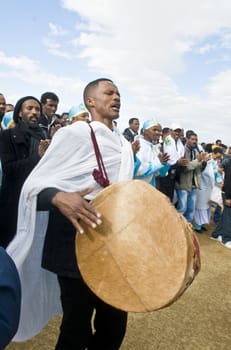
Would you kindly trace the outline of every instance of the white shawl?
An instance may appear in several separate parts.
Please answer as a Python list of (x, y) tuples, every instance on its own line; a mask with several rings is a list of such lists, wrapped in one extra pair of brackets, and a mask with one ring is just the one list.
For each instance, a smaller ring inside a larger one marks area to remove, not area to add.
[[(102, 189), (94, 180), (92, 176), (92, 169), (98, 168), (95, 154), (90, 134), (90, 129), (87, 123), (79, 121), (69, 126), (62, 128), (55, 134), (49, 147), (44, 156), (33, 170), (25, 182), (20, 195), (17, 232), (15, 237), (7, 249), (7, 251), (14, 261), (19, 270), (22, 287), (22, 308), (19, 329), (13, 341), (23, 341), (37, 334), (53, 316), (61, 312), (60, 293), (56, 275), (41, 268), (41, 259), (44, 239), (48, 221), (49, 212), (36, 212), (37, 196), (44, 188), (53, 187), (66, 192), (80, 191), (94, 185), (94, 191), (85, 198), (92, 199)], [(101, 122), (92, 122), (91, 124), (94, 130), (109, 178), (112, 183), (133, 178), (133, 155), (130, 143), (115, 130), (113, 132)]]

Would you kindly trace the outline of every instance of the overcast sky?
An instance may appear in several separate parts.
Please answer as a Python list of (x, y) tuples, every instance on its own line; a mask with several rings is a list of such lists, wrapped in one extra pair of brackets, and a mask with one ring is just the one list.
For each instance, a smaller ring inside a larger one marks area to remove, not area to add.
[(185, 130), (192, 129), (198, 133), (199, 141), (212, 142), (219, 138), (226, 144), (231, 145), (230, 135), (231, 105), (231, 0), (224, 0), (91, 0), (2, 0), (0, 28), (1, 32), (0, 59), (0, 75), (1, 83), (0, 92), (4, 94), (8, 103), (15, 103), (19, 97), (31, 94), (39, 98), (44, 91), (56, 92), (60, 99), (59, 112), (68, 111), (72, 105), (81, 103), (83, 88), (88, 82), (99, 77), (107, 77), (113, 80), (120, 90), (122, 101), (119, 126), (123, 131), (131, 117), (138, 117), (142, 122), (154, 118), (164, 127), (174, 122), (180, 123)]

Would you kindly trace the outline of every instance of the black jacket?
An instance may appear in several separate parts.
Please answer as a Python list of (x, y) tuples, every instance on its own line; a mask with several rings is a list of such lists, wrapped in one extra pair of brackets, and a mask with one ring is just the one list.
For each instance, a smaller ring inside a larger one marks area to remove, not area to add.
[(49, 126), (49, 122), (45, 115), (41, 115), (39, 119), (39, 123), (38, 123), (41, 128), (43, 131), (45, 138), (48, 139), (50, 138)]
[(139, 134), (137, 133), (131, 133), (133, 132), (129, 129), (131, 128), (126, 128), (123, 133), (123, 135), (129, 142), (133, 142), (134, 141), (134, 137)]
[(21, 189), (24, 182), (31, 171), (40, 159), (37, 151), (39, 142), (39, 139), (32, 137), (29, 133), (25, 133), (18, 123), (15, 128), (6, 130), (3, 131), (0, 136), (0, 157), (1, 159), (3, 176), (2, 177), (2, 184), (0, 192), (0, 245), (6, 247), (15, 235), (16, 231), (18, 204)]
[(224, 183), (223, 190), (225, 193), (226, 200), (227, 199), (231, 199), (231, 161), (227, 162), (224, 168), (225, 177), (224, 178)]
[(78, 268), (77, 263), (75, 251), (75, 246), (76, 230), (72, 224), (65, 216), (60, 213), (60, 211), (51, 204), (52, 197), (59, 191), (54, 188), (49, 188), (42, 191), (38, 196), (37, 209), (40, 210), (49, 210), (49, 220), (44, 245), (42, 259), (42, 267), (57, 274), (61, 276), (76, 278), (80, 278), (80, 272)]

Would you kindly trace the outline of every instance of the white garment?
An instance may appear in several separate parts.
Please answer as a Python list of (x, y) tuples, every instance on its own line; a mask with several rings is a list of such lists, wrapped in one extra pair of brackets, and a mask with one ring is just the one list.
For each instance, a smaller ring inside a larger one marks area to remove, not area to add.
[(210, 206), (209, 202), (209, 198), (213, 187), (215, 184), (215, 178), (213, 169), (212, 160), (209, 160), (207, 163), (206, 168), (202, 171), (201, 176), (201, 185), (200, 189), (197, 189), (196, 209), (203, 209), (207, 210)]
[[(211, 215), (211, 207), (210, 198), (213, 188), (216, 188), (215, 173), (215, 168), (214, 164), (216, 164), (216, 160), (210, 159), (207, 163), (206, 167), (205, 168), (201, 173), (201, 183), (200, 188), (196, 189), (196, 199), (194, 219), (195, 224), (199, 225), (200, 226), (204, 224), (208, 224), (210, 223)], [(217, 189), (220, 193), (221, 195), (221, 190), (217, 187)], [(220, 195), (220, 199), (222, 200), (222, 198)]]
[[(7, 251), (14, 261), (19, 270), (22, 287), (22, 308), (19, 329), (13, 341), (23, 341), (37, 334), (45, 325), (51, 317), (61, 312), (60, 293), (56, 275), (41, 268), (41, 259), (44, 239), (48, 221), (49, 212), (36, 212), (37, 196), (43, 189), (51, 187), (67, 192), (80, 191), (94, 185), (94, 191), (85, 198), (92, 199), (102, 189), (94, 180), (92, 176), (93, 169), (98, 167), (90, 133), (89, 125), (85, 122), (80, 121), (58, 130), (54, 136), (50, 145), (44, 156), (33, 170), (25, 182), (20, 195), (17, 234), (8, 247)], [(90, 124), (94, 130), (108, 176), (111, 183), (132, 179), (134, 167), (133, 153), (130, 143), (121, 135), (117, 132), (113, 132), (103, 124), (95, 121)]]
[(165, 139), (164, 143), (163, 144), (163, 151), (169, 155), (170, 157), (168, 164), (171, 165), (175, 164), (178, 160), (179, 158), (184, 157), (185, 149), (183, 144), (180, 139), (176, 139), (178, 140), (176, 142), (171, 135), (168, 135)]
[(159, 158), (158, 155), (160, 152), (158, 147), (151, 142), (146, 140), (143, 136), (140, 136), (139, 141), (140, 139), (140, 148), (136, 155), (137, 158), (139, 159), (140, 165), (135, 176), (136, 179), (141, 179), (149, 183), (152, 183), (152, 178), (158, 175), (160, 173), (158, 172), (162, 167), (163, 169), (163, 164), (161, 163)]
[(215, 185), (215, 179), (214, 168), (213, 164), (215, 160), (211, 159), (207, 162), (207, 164), (205, 168), (201, 173), (201, 182), (200, 189), (196, 189), (196, 202), (195, 209), (198, 210), (207, 210), (210, 206), (209, 200), (211, 195), (212, 189)]
[(205, 209), (195, 210), (194, 219), (194, 221), (195, 227), (199, 229), (199, 227), (197, 227), (197, 225), (200, 226), (207, 224), (209, 224), (211, 219), (211, 210), (210, 206), (207, 210)]

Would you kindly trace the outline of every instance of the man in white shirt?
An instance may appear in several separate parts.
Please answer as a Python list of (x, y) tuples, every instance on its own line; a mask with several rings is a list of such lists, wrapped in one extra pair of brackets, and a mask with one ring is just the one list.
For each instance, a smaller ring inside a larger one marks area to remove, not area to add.
[(165, 138), (163, 144), (163, 152), (168, 153), (169, 157), (168, 163), (170, 166), (167, 176), (160, 178), (160, 191), (169, 197), (169, 198), (173, 202), (175, 185), (175, 181), (179, 167), (188, 165), (188, 160), (184, 156), (184, 146), (180, 138), (181, 134), (182, 127), (177, 123), (172, 123), (169, 134)]

